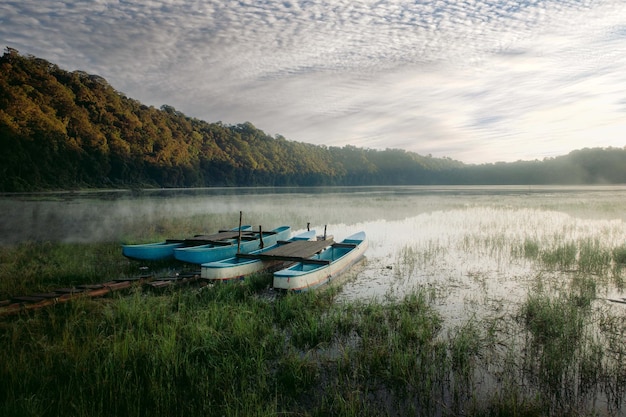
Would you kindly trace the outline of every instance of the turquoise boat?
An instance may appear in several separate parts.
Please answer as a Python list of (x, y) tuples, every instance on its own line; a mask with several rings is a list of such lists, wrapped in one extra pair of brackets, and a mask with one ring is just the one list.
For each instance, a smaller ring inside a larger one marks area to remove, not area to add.
[(281, 260), (263, 259), (256, 257), (297, 241), (309, 241), (317, 239), (315, 230), (311, 230), (292, 237), (288, 240), (284, 241), (279, 241), (275, 244), (252, 252), (249, 255), (254, 257), (245, 257), (241, 255), (214, 262), (205, 263), (201, 265), (201, 278), (213, 281), (226, 281), (240, 279), (246, 276), (275, 267), (284, 265), (285, 262)]
[(289, 238), (291, 233), (291, 226), (282, 226), (270, 231), (256, 232), (247, 232), (241, 238), (240, 243), (237, 236), (232, 238), (218, 241), (212, 241), (205, 244), (191, 247), (182, 247), (174, 249), (174, 256), (176, 260), (199, 265), (232, 257), (239, 253), (247, 253), (273, 245), (280, 240), (285, 240)]
[[(126, 257), (136, 260), (155, 261), (174, 259), (174, 250), (178, 248), (189, 247), (204, 245), (213, 241), (220, 241), (226, 239), (231, 239), (238, 236), (239, 232), (239, 227), (228, 230), (223, 230), (211, 235), (197, 235), (193, 237), (185, 239), (169, 239), (161, 242), (141, 244), (122, 245), (122, 254)], [(242, 231), (246, 236), (252, 229), (252, 225), (245, 225), (240, 227)]]
[(365, 232), (358, 232), (337, 243), (332, 243), (324, 250), (285, 269), (275, 272), (273, 276), (273, 285), (275, 289), (299, 292), (306, 291), (327, 283), (346, 271), (363, 257), (368, 245)]

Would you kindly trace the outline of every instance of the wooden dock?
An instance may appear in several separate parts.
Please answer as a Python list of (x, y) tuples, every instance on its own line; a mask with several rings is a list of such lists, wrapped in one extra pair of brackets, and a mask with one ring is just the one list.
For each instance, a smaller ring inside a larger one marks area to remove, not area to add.
[(329, 246), (333, 245), (335, 241), (331, 240), (309, 241), (302, 241), (286, 242), (273, 249), (262, 253), (252, 254), (238, 254), (237, 257), (248, 259), (257, 259), (267, 261), (304, 262), (328, 264), (330, 261), (326, 260), (308, 259), (320, 252)]

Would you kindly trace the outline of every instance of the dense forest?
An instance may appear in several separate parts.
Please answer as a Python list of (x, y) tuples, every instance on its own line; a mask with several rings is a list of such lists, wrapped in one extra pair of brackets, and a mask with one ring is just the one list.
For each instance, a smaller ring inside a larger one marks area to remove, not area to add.
[(45, 60), (31, 56), (22, 56), (15, 49), (7, 48), (0, 62), (0, 192), (87, 188), (122, 187), (300, 186), (339, 185), (500, 184), (573, 184), (626, 183), (626, 148), (598, 148), (575, 151), (565, 156), (539, 161), (470, 165), (447, 158), (435, 158), (397, 149), (375, 150), (351, 146), (337, 147), (318, 146), (289, 140), (281, 136), (271, 137), (248, 122), (235, 125), (208, 122), (189, 117), (165, 104), (159, 109), (145, 105), (117, 91), (103, 78), (80, 71), (68, 72)]

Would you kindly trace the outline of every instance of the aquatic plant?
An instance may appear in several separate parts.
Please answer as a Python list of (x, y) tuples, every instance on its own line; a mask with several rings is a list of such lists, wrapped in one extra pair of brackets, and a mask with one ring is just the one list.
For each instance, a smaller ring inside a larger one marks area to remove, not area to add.
[(614, 262), (619, 265), (626, 265), (626, 245), (622, 245), (613, 249), (612, 254)]

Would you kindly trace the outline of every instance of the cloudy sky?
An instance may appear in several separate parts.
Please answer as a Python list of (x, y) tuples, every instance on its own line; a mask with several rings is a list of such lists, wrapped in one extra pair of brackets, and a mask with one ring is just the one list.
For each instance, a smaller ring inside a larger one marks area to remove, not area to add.
[(474, 163), (542, 159), (586, 147), (626, 146), (626, 5), (623, 0), (384, 0), (241, 0), (0, 0), (0, 48), (8, 47), (49, 60), (67, 70), (81, 70), (104, 77), (117, 90), (148, 105), (159, 107), (165, 103), (188, 115), (212, 122), (235, 124), (247, 121), (271, 135), (279, 134), (291, 140), (333, 146), (351, 145), (376, 149), (397, 148)]

